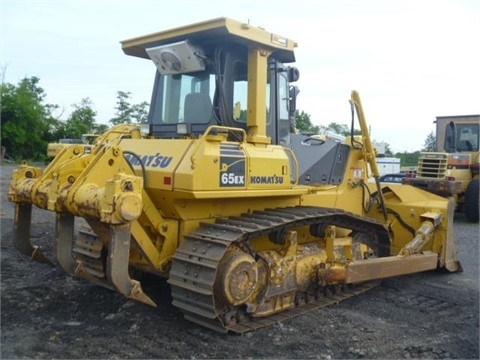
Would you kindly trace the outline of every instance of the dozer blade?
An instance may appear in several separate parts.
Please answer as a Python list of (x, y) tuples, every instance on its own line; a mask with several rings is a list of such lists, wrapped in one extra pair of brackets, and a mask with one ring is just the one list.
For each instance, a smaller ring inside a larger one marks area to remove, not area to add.
[(447, 220), (447, 231), (445, 248), (444, 253), (445, 268), (451, 272), (464, 272), (460, 262), (456, 258), (456, 251), (454, 229), (454, 221), (455, 201), (451, 196), (448, 203)]
[(120, 225), (110, 225), (110, 240), (107, 261), (107, 269), (106, 274), (109, 281), (115, 288), (115, 289), (126, 297), (146, 304), (151, 306), (156, 307), (155, 302), (143, 292), (140, 282), (130, 278), (128, 270), (129, 265), (130, 245), (131, 239), (130, 224), (124, 224)]
[(30, 237), (31, 220), (32, 210), (32, 204), (16, 203), (15, 210), (15, 217), (13, 239), (14, 246), (24, 255), (28, 256), (33, 260), (53, 266), (52, 262), (46, 258), (39, 247), (31, 244)]

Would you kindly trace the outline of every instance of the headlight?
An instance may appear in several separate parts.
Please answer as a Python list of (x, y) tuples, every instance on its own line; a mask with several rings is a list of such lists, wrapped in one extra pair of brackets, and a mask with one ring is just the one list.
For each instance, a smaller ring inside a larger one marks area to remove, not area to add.
[(191, 131), (191, 124), (185, 123), (180, 123), (178, 124), (177, 125), (177, 134), (182, 135), (186, 135), (190, 133)]

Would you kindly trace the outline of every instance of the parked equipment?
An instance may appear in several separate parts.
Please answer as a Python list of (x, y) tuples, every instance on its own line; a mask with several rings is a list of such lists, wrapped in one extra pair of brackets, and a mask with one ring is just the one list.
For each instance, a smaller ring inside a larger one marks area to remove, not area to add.
[[(246, 332), (336, 302), (362, 292), (375, 285), (377, 279), (440, 268), (453, 272), (461, 269), (456, 257), (453, 227), (453, 202), (412, 186), (380, 184), (375, 155), (359, 95), (354, 90), (349, 105), (356, 111), (362, 135), (347, 137), (345, 141), (295, 134), (295, 102), (298, 90), (293, 84), (300, 77), (297, 68), (293, 68), (295, 41), (225, 17), (123, 41), (121, 46), (126, 54), (153, 60), (157, 68), (148, 125), (119, 125), (99, 138), (93, 146), (75, 145), (63, 150), (45, 170), (23, 164), (13, 173), (8, 198), (16, 204), (15, 244), (22, 253), (40, 261), (48, 261), (39, 248), (30, 242), (32, 205), (57, 212), (55, 245), (57, 262), (68, 273), (117, 290), (126, 297), (151, 305), (156, 305), (129, 271), (135, 269), (168, 278), (174, 305), (183, 311), (187, 319), (217, 331)], [(90, 226), (74, 236), (74, 217), (83, 217)], [(368, 164), (373, 172), (375, 183), (368, 183)]]
[(464, 116), (444, 116), (436, 118), (436, 152), (421, 152), (419, 159), (416, 178), (405, 178), (404, 183), (426, 190), (441, 196), (454, 198), (459, 209), (463, 209), (468, 220), (474, 222), (479, 222), (479, 184), (480, 152), (479, 148), (480, 124), (480, 115), (468, 115)]
[(72, 138), (62, 138), (57, 142), (49, 143), (47, 146), (47, 157), (52, 159), (58, 155), (62, 149), (71, 145), (72, 144), (94, 144), (97, 139), (99, 135), (97, 134), (84, 134), (80, 139)]

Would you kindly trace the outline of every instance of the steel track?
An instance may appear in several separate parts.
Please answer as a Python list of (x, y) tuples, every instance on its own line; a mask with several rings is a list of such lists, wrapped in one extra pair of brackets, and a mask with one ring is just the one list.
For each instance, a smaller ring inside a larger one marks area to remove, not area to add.
[(389, 248), (389, 238), (387, 229), (381, 222), (338, 209), (315, 207), (289, 207), (264, 210), (229, 218), (217, 219), (215, 223), (204, 223), (194, 232), (186, 236), (173, 258), (169, 279), (172, 290), (173, 305), (181, 309), (186, 319), (216, 331), (224, 332), (229, 331), (243, 333), (273, 324), (305, 313), (320, 308), (334, 304), (368, 290), (379, 283), (371, 282), (355, 286), (325, 286), (322, 291), (316, 291), (314, 297), (308, 297), (306, 301), (297, 302), (297, 307), (266, 317), (252, 317), (240, 310), (230, 313), (226, 310), (217, 307), (215, 300), (215, 282), (218, 266), (227, 249), (234, 244), (247, 244), (250, 239), (263, 236), (301, 226), (328, 224), (346, 228), (356, 231), (371, 234), (377, 238), (380, 256), (384, 256)]

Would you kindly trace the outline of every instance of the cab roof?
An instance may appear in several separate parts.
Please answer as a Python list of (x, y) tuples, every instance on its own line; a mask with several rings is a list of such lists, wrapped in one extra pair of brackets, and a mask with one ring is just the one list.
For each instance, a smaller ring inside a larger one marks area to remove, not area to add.
[(143, 58), (149, 58), (145, 50), (147, 48), (158, 46), (181, 41), (188, 39), (197, 44), (208, 49), (214, 48), (220, 43), (235, 43), (244, 45), (248, 47), (263, 48), (272, 52), (277, 59), (285, 63), (294, 62), (295, 58), (293, 50), (297, 45), (295, 41), (269, 32), (259, 27), (255, 27), (249, 24), (236, 21), (228, 18), (222, 17), (155, 33), (121, 41), (122, 48), (125, 54)]

